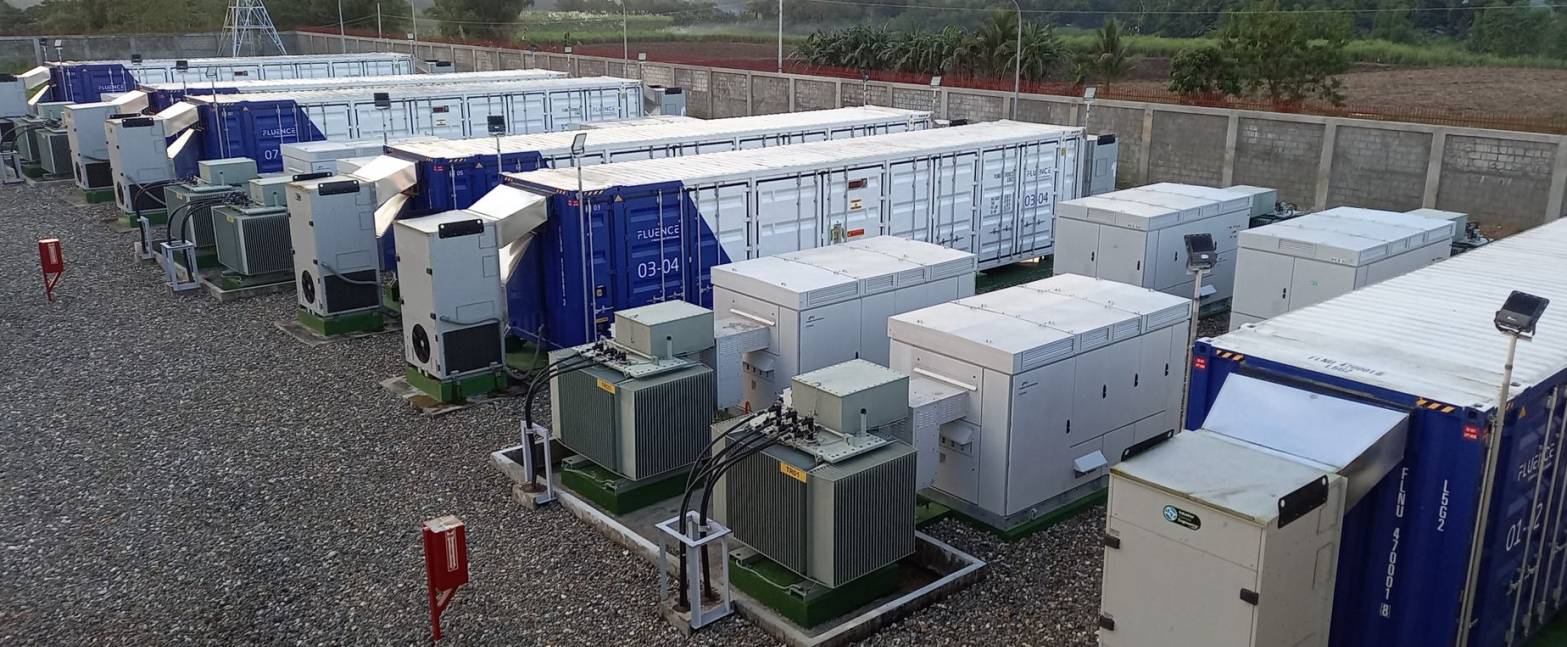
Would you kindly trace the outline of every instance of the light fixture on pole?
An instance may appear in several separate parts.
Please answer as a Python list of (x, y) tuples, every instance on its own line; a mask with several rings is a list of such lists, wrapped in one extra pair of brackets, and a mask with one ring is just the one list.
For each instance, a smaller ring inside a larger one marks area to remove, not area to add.
[(501, 139), (506, 133), (505, 117), (502, 115), (489, 115), (487, 118), (487, 132), (495, 138), (497, 156), (496, 173), (499, 174), (503, 169), (503, 163)]
[(1528, 341), (1533, 338), (1537, 324), (1549, 303), (1549, 299), (1513, 290), (1495, 315), (1494, 324), (1497, 330), (1508, 336), (1509, 340), (1498, 400), (1490, 421), (1490, 428), (1482, 438), (1486, 457), (1479, 499), (1479, 509), (1471, 540), (1467, 580), (1459, 620), (1458, 647), (1466, 647), (1470, 642), (1471, 619), (1475, 603), (1474, 594), (1480, 575), (1480, 566), (1491, 509), (1491, 501), (1500, 455), (1499, 447), (1508, 411), (1517, 345), (1520, 340)]
[(869, 100), (868, 81), (869, 77), (867, 69), (862, 67), (859, 71), (862, 81), (862, 85), (861, 106), (869, 105)]
[(940, 89), (943, 77), (940, 75), (935, 75), (931, 78), (930, 85), (932, 92), (932, 111), (933, 116), (939, 116), (940, 100)]
[(639, 52), (638, 59), (638, 81), (645, 81), (645, 63), (647, 59), (647, 56), (645, 52)]
[(575, 58), (572, 56), (573, 52), (573, 47), (569, 45), (564, 47), (564, 52), (568, 59), (568, 67), (571, 71), (572, 76), (578, 76)]
[(1215, 243), (1211, 234), (1186, 234), (1184, 241), (1187, 255), (1186, 260), (1187, 271), (1194, 275), (1194, 287), (1189, 318), (1188, 340), (1186, 346), (1185, 374), (1182, 392), (1182, 406), (1178, 420), (1183, 426), (1186, 417), (1192, 372), (1193, 354), (1200, 317), (1201, 293), (1204, 273), (1212, 270), (1218, 264), (1218, 255)]
[(1090, 86), (1084, 89), (1083, 99), (1084, 109), (1083, 124), (1088, 124), (1092, 106), (1096, 98), (1096, 86)]
[(1023, 9), (1017, 0), (1012, 0), (1017, 10), (1017, 30), (1015, 52), (1014, 51), (1015, 67), (1014, 92), (1012, 104), (1011, 119), (1017, 120), (1020, 95), (1021, 75), (1021, 67), (1023, 59)]
[(784, 4), (783, 0), (779, 0), (778, 11), (778, 36), (777, 59), (777, 72), (782, 74), (784, 70), (783, 63), (783, 41), (784, 19)]
[(373, 95), (373, 104), (376, 110), (381, 113), (382, 121), (383, 145), (389, 145), (389, 132), (388, 115), (391, 105), (389, 93), (385, 92), (375, 92)]

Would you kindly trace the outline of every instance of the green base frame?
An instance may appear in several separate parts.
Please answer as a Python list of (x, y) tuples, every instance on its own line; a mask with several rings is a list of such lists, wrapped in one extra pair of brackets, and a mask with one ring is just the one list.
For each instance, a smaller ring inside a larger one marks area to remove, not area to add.
[(379, 310), (366, 310), (337, 316), (322, 318), (302, 307), (296, 307), (296, 317), (299, 322), (320, 335), (329, 337), (358, 332), (371, 332), (383, 330), (385, 325), (385, 318)]
[(961, 521), (967, 525), (994, 535), (1007, 542), (1013, 542), (1078, 515), (1086, 510), (1105, 503), (1108, 496), (1108, 488), (1104, 488), (1032, 520), (1007, 530), (1001, 530), (969, 516), (956, 509), (949, 510), (948, 514), (953, 518)]
[(235, 272), (225, 271), (218, 282), (219, 287), (224, 290), (234, 290), (279, 284), (292, 281), (292, 271), (284, 271), (255, 275), (246, 275)]
[(952, 512), (951, 508), (937, 502), (920, 497), (916, 505), (916, 527), (921, 528), (933, 524), (946, 517)]
[(573, 456), (562, 461), (560, 477), (563, 486), (614, 515), (624, 515), (683, 494), (689, 470), (683, 469), (641, 481), (632, 481), (592, 462), (581, 456)]
[(81, 192), (86, 203), (91, 204), (97, 204), (115, 201), (115, 194), (114, 190), (111, 186), (110, 188), (90, 189), (83, 189)]
[(898, 564), (890, 565), (835, 588), (829, 588), (813, 582), (758, 554), (752, 554), (744, 559), (735, 558), (733, 552), (729, 558), (729, 576), (730, 584), (802, 628), (808, 629), (841, 617), (896, 591), (900, 585), (901, 569)]
[[(154, 211), (148, 211), (144, 210), (141, 214), (142, 218), (148, 220), (150, 225), (161, 226), (167, 224), (167, 212), (162, 210)], [(135, 228), (139, 227), (136, 219), (136, 215), (132, 213), (121, 213), (121, 218), (128, 227)], [(161, 235), (161, 231), (157, 235)]]
[(396, 283), (382, 286), (382, 293), (381, 302), (383, 309), (394, 314), (400, 314), (402, 302), (400, 296), (400, 290)]
[(448, 403), (462, 402), (472, 397), (506, 389), (508, 384), (506, 372), (501, 370), (449, 380), (441, 380), (428, 376), (411, 365), (405, 368), (405, 378), (410, 385), (437, 401)]

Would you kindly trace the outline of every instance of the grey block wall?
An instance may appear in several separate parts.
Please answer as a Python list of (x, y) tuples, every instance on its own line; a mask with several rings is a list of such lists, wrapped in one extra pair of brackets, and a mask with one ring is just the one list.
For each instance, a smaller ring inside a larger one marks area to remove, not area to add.
[(1218, 187), (1223, 181), (1228, 119), (1224, 116), (1157, 111), (1153, 115), (1152, 137), (1148, 145), (1148, 182), (1176, 182)]
[[(227, 56), (227, 51), (220, 51), (220, 33), (199, 34), (121, 34), (49, 36), (50, 46), (47, 53), (48, 60), (81, 60), (126, 59), (137, 52), (147, 58), (187, 58)], [(29, 67), (37, 62), (36, 43), (38, 37), (16, 36), (12, 37), (0, 37), (0, 65)], [(312, 53), (302, 49), (301, 38), (294, 32), (283, 32), (280, 36), (289, 53)], [(245, 53), (249, 55), (273, 55), (277, 52), (270, 45)], [(341, 53), (342, 44), (333, 39), (336, 48), (318, 53)], [(62, 40), (58, 53), (52, 45), (52, 40)], [(350, 47), (349, 52), (357, 51), (357, 47)]]
[[(1425, 206), (1473, 213), (1476, 219), (1519, 229), (1559, 217), (1567, 208), (1567, 150), (1562, 136), (1453, 127), (1123, 101), (1101, 100), (1088, 107), (1077, 97), (1029, 95), (1019, 102), (1018, 117), (1028, 121), (1084, 126), (1089, 132), (1118, 134), (1122, 185), (1164, 180), (1220, 185), (1226, 182), (1276, 187), (1283, 198), (1307, 210), (1343, 204), (1401, 210)], [(731, 116), (873, 104), (936, 111), (940, 117), (983, 121), (1009, 116), (1011, 92), (872, 82), (866, 87), (859, 80), (772, 74), (649, 62), (640, 68), (644, 83), (679, 86), (687, 90), (689, 113), (696, 117)], [(441, 58), (480, 66), (488, 55), (501, 67), (537, 67), (567, 71), (573, 69), (564, 55), (456, 45), (419, 43), (419, 58)], [(291, 34), (297, 52), (337, 52), (342, 44), (335, 35)], [(575, 57), (582, 73), (629, 75), (618, 58)], [(372, 51), (407, 48), (404, 42), (349, 38), (352, 47)]]
[(1317, 191), (1317, 178), (1325, 126), (1321, 124), (1279, 122), (1263, 119), (1239, 118), (1236, 128), (1236, 143), (1233, 166), (1232, 183), (1275, 188), (1279, 191), (1280, 199), (1300, 205), (1311, 205)]
[(1437, 203), (1443, 208), (1472, 214), (1480, 220), (1500, 221), (1519, 226), (1527, 224), (1517, 214), (1538, 214), (1544, 212), (1549, 204), (1554, 162), (1556, 158), (1556, 146), (1533, 142), (1509, 141), (1495, 138), (1448, 135), (1441, 160), (1441, 180), (1437, 194)]
[(1423, 203), (1433, 137), (1430, 133), (1397, 131), (1359, 127), (1339, 126), (1336, 133), (1327, 206), (1349, 205), (1369, 208), (1404, 211), (1420, 208)]

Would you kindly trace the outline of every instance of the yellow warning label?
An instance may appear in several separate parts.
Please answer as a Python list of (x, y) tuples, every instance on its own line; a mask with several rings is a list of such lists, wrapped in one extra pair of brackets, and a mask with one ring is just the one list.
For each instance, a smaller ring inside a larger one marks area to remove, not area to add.
[(858, 198), (854, 198), (850, 200), (850, 210), (859, 210), (863, 208), (862, 203), (862, 199)]
[(599, 388), (607, 392), (612, 394), (616, 393), (616, 389), (615, 385), (602, 379), (597, 379), (596, 383)]
[(780, 461), (780, 472), (803, 483), (807, 481), (807, 473), (800, 469), (786, 463)]

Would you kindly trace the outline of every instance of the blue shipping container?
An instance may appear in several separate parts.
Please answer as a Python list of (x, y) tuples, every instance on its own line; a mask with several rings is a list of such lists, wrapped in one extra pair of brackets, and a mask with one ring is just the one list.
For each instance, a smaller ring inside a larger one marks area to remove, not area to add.
[(79, 63), (54, 65), (50, 69), (51, 79), (50, 100), (84, 103), (101, 101), (101, 94), (125, 92), (136, 88), (139, 82), (135, 74), (122, 63)]
[(282, 144), (326, 140), (327, 136), (312, 121), (307, 113), (292, 100), (279, 99), (267, 101), (250, 101), (239, 104), (200, 103), (200, 159), (218, 159), (236, 157), (255, 159), (258, 173), (274, 173), (283, 171)]
[(1542, 319), (1535, 340), (1520, 344), (1498, 457), (1473, 602), (1471, 647), (1497, 647), (1522, 643), (1560, 611), (1567, 571), (1567, 527), (1562, 523), (1567, 494), (1560, 449), (1567, 427), (1567, 262), (1567, 222), (1558, 222), (1505, 240), (1478, 251), (1195, 345), (1187, 429), (1200, 429), (1228, 376), (1235, 374), (1376, 403), (1411, 414), (1405, 459), (1345, 515), (1329, 644), (1335, 647), (1444, 647), (1457, 645), (1474, 529), (1479, 517), (1491, 416), (1497, 411), (1507, 339), (1492, 326), (1493, 314), (1514, 288), (1558, 302)]

